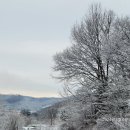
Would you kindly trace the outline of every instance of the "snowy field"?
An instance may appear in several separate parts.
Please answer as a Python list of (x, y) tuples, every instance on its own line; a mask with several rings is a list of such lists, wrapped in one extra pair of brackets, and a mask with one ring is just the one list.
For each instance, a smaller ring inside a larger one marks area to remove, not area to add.
[(35, 125), (31, 125), (27, 127), (23, 127), (23, 130), (61, 130), (58, 128), (60, 127), (55, 125), (53, 126), (45, 125), (37, 124)]

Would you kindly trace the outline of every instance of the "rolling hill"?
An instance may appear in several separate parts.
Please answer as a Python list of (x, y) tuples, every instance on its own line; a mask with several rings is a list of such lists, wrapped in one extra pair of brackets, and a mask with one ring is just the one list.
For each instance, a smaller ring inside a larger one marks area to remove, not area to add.
[(51, 97), (50, 99), (50, 97), (48, 98), (44, 97), (46, 98), (36, 98), (27, 96), (17, 95), (6, 95), (0, 94), (0, 101), (2, 105), (5, 109), (11, 110), (15, 110), (19, 111), (23, 109), (29, 109), (31, 111), (37, 111), (43, 108), (45, 108), (49, 106), (54, 105), (54, 104), (59, 102), (63, 99), (59, 98), (55, 98)]

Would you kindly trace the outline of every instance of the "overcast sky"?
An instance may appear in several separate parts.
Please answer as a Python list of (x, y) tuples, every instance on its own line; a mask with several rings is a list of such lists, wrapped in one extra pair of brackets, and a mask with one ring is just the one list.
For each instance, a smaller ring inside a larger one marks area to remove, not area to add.
[(32, 96), (39, 97), (48, 97), (59, 96), (58, 92), (62, 90), (63, 84), (59, 83), (50, 76), (53, 73), (52, 68), (54, 64), (53, 61), (53, 55), (57, 52), (61, 51), (67, 47), (71, 46), (70, 37), (70, 32), (72, 27), (76, 22), (80, 22), (82, 18), (87, 12), (88, 8), (92, 3), (97, 2), (102, 4), (103, 8), (112, 9), (116, 13), (121, 16), (126, 15), (130, 15), (130, 10), (129, 6), (130, 4), (130, 0), (68, 0), (0, 0), (0, 93), (9, 94), (19, 94)]

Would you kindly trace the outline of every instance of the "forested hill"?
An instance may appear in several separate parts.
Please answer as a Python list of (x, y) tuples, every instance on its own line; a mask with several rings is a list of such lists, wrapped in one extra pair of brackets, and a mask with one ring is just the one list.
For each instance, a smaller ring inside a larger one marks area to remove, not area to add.
[(23, 109), (28, 109), (32, 111), (36, 111), (41, 109), (52, 105), (56, 103), (61, 101), (63, 99), (59, 98), (50, 97), (46, 98), (48, 97), (42, 98), (36, 98), (27, 96), (17, 95), (6, 95), (0, 94), (0, 101), (2, 106), (6, 109), (10, 110), (14, 109), (12, 110), (17, 110), (19, 111)]

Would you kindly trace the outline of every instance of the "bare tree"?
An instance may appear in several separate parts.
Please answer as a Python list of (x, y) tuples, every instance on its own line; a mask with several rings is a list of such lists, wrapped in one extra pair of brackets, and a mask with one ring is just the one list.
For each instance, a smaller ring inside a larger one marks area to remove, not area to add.
[(89, 118), (96, 119), (105, 114), (112, 114), (112, 112), (117, 110), (119, 115), (119, 111), (125, 110), (127, 106), (127, 100), (129, 96), (129, 92), (126, 99), (119, 94), (118, 98), (113, 96), (116, 93), (127, 93), (129, 85), (130, 71), (129, 65), (130, 59), (129, 60), (130, 55), (130, 51), (129, 47), (130, 43), (130, 22), (128, 18), (118, 19), (112, 11), (103, 11), (99, 5), (92, 5), (90, 9), (89, 13), (81, 22), (81, 24), (75, 25), (72, 29), (72, 36), (71, 34), (73, 45), (69, 48), (68, 48), (62, 52), (55, 55), (54, 58), (55, 63), (54, 70), (60, 72), (60, 74), (57, 78), (68, 83), (71, 86), (76, 86), (77, 88), (75, 95), (71, 90), (67, 89), (75, 98), (75, 99), (80, 101), (84, 104), (88, 104), (91, 111), (89, 117)]
[(73, 83), (77, 85), (85, 86), (89, 91), (94, 91), (96, 89), (99, 103), (102, 98), (99, 97), (108, 89), (108, 86), (109, 70), (110, 64), (110, 56), (105, 52), (106, 48), (106, 47), (111, 41), (111, 36), (113, 32), (112, 26), (114, 23), (114, 15), (112, 11), (108, 11), (102, 12), (100, 7), (101, 6), (97, 5), (91, 7), (89, 14), (81, 23), (80, 25), (75, 25), (72, 30), (72, 39), (74, 43), (71, 47), (67, 49), (62, 53), (57, 54), (54, 58), (56, 64), (54, 68), (55, 71), (59, 71), (61, 72), (61, 76), (57, 77), (62, 80)]
[(52, 107), (51, 107), (47, 109), (47, 114), (46, 112), (47, 116), (47, 117), (50, 121), (50, 125), (53, 125), (55, 118), (56, 120), (57, 114), (57, 109), (56, 109)]

